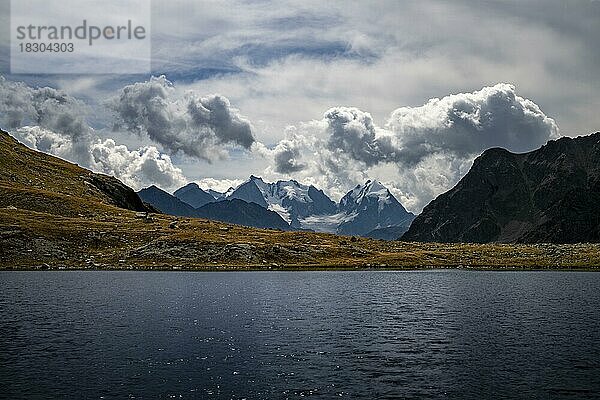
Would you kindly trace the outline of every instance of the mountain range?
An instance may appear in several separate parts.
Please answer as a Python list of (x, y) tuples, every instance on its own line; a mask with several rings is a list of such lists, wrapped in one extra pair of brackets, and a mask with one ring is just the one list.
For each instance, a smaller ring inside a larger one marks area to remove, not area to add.
[[(260, 228), (268, 228), (284, 230), (291, 230), (289, 225), (276, 213), (254, 203), (250, 203), (237, 199), (228, 199), (217, 201), (211, 196), (212, 201), (205, 203), (201, 207), (196, 208), (174, 196), (153, 185), (138, 192), (139, 197), (146, 203), (150, 204), (165, 214), (184, 217), (202, 218), (245, 226)], [(192, 190), (199, 197), (206, 193), (196, 185), (194, 189), (178, 192), (187, 196), (188, 200), (195, 204), (200, 204), (190, 196)], [(190, 185), (184, 187), (189, 189)]]
[[(59, 269), (63, 268), (120, 269), (189, 269), (250, 267), (255, 268), (318, 266), (359, 267), (388, 266), (419, 268), (469, 266), (475, 268), (593, 268), (600, 265), (599, 220), (600, 133), (574, 139), (565, 138), (549, 143), (540, 149), (526, 154), (514, 154), (496, 148), (485, 152), (456, 187), (434, 200), (414, 222), (402, 241), (378, 241), (319, 233), (249, 228), (205, 219), (214, 217), (212, 207), (224, 207), (227, 212), (241, 209), (222, 201), (214, 201), (194, 210), (195, 218), (175, 217), (161, 213), (155, 207), (143, 202), (134, 191), (113, 177), (97, 174), (61, 159), (30, 149), (19, 143), (6, 132), (0, 131), (0, 269)], [(303, 221), (316, 217), (337, 227), (341, 208), (359, 208), (362, 201), (372, 204), (386, 198), (385, 191), (373, 184), (361, 185), (341, 204), (336, 205), (338, 214), (306, 217)], [(278, 213), (239, 199), (229, 199), (249, 206), (246, 216), (257, 219), (253, 212), (266, 213), (290, 226)], [(544, 244), (484, 245), (469, 243), (420, 243), (406, 240), (459, 242), (466, 241), (493, 242), (540, 242)], [(149, 193), (173, 207), (172, 195), (153, 187)], [(397, 226), (376, 229), (392, 236)], [(546, 242), (577, 242), (577, 244), (551, 244)], [(222, 218), (231, 218), (224, 211)]]
[(469, 266), (476, 268), (540, 268), (550, 266), (561, 268), (588, 268), (600, 265), (600, 246), (591, 244), (563, 245), (514, 245), (508, 246), (465, 244), (438, 244), (392, 241), (381, 241), (359, 238), (355, 240), (336, 235), (307, 232), (294, 232), (251, 228), (198, 218), (175, 217), (161, 213), (141, 201), (134, 191), (113, 177), (97, 174), (61, 159), (27, 148), (0, 129), (0, 269), (84, 269), (107, 270), (121, 269), (168, 270), (215, 270), (248, 268), (266, 270), (281, 268), (373, 268), (377, 267), (418, 268)]
[(489, 149), (476, 159), (468, 174), (452, 189), (431, 202), (415, 220), (401, 239), (408, 241), (439, 242), (471, 242), (480, 243), (497, 242), (520, 243), (538, 243), (542, 242), (563, 243), (600, 242), (600, 133), (574, 138), (565, 137), (549, 142), (538, 150), (522, 154), (516, 154), (500, 148)]
[[(428, 251), (429, 246), (396, 241), (384, 242), (360, 238), (353, 239), (329, 234), (252, 228), (199, 218), (174, 217), (160, 212), (142, 201), (135, 191), (113, 177), (95, 173), (56, 157), (28, 148), (0, 129), (0, 270), (57, 270), (61, 269), (128, 270), (215, 270), (248, 268), (266, 270), (285, 268), (332, 268), (390, 266), (417, 268), (427, 266), (444, 254), (446, 260), (451, 252), (453, 261), (464, 250), (462, 245)], [(253, 212), (267, 213), (288, 225), (278, 214), (247, 202), (247, 216), (254, 218)], [(493, 249), (480, 248), (487, 254), (473, 261), (483, 265), (498, 261)], [(205, 205), (203, 217), (210, 216), (212, 206), (219, 207), (227, 203), (216, 202)], [(414, 253), (427, 251), (430, 257), (415, 258)], [(155, 198), (160, 199), (158, 188), (152, 188)], [(229, 202), (244, 202), (237, 198)], [(231, 207), (227, 210), (237, 210), (241, 207)], [(600, 253), (596, 259), (600, 266)]]
[[(165, 213), (180, 216), (201, 217), (256, 227), (290, 230), (303, 230), (361, 236), (392, 240), (398, 237), (407, 230), (415, 216), (401, 205), (388, 189), (378, 182), (369, 180), (363, 185), (359, 185), (344, 196), (338, 205), (322, 191), (311, 185), (303, 185), (295, 180), (281, 181), (273, 183), (265, 182), (261, 177), (251, 176), (247, 181), (225, 193), (204, 190), (195, 183), (191, 183), (177, 190), (171, 195), (154, 186), (142, 190), (138, 193), (143, 200)], [(254, 209), (250, 212), (250, 207), (258, 206), (262, 209)]]

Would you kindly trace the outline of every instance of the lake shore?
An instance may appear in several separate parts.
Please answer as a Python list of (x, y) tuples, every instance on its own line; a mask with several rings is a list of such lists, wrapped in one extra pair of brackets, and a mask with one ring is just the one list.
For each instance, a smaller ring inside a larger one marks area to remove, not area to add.
[(135, 213), (124, 210), (96, 214), (86, 218), (71, 218), (24, 210), (0, 209), (0, 270), (52, 270), (56, 269), (99, 270), (173, 270), (177, 271), (270, 270), (415, 270), (446, 269), (489, 270), (593, 270), (600, 268), (600, 244), (515, 244), (431, 243), (388, 241), (306, 232), (289, 232), (256, 229), (199, 219), (178, 219), (160, 214), (152, 215), (150, 222), (136, 217)]

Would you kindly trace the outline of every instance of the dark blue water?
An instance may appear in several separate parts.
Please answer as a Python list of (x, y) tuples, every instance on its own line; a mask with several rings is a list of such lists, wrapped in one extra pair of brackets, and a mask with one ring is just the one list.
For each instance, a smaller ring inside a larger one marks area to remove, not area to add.
[(8, 399), (62, 398), (69, 399), (175, 398), (276, 399), (307, 397), (367, 399), (436, 398), (541, 398), (600, 398), (600, 273), (523, 272), (513, 273), (442, 271), (438, 272), (295, 272), (239, 273), (73, 272), (0, 272), (0, 397)]

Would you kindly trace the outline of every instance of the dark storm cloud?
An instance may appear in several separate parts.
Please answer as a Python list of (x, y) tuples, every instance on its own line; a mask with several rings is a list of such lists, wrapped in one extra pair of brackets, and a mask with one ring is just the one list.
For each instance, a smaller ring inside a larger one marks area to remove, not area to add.
[(221, 143), (233, 143), (243, 147), (249, 149), (255, 141), (250, 122), (239, 115), (232, 107), (228, 99), (222, 96), (216, 95), (213, 95), (202, 98), (191, 99), (188, 104), (188, 112), (196, 128), (200, 130), (210, 129)]
[[(85, 104), (61, 91), (49, 87), (33, 88), (21, 82), (11, 82), (0, 76), (0, 119), (7, 129), (13, 129), (28, 125), (37, 126), (44, 129), (36, 131), (38, 133), (42, 132), (41, 140), (50, 148), (49, 139), (56, 138), (55, 133), (68, 138), (70, 159), (87, 166), (90, 161), (89, 149), (91, 130), (85, 119), (87, 108)], [(61, 149), (67, 148), (62, 144)]]
[(356, 160), (360, 160), (369, 166), (373, 165), (383, 160), (386, 156), (380, 148), (380, 143), (376, 136), (375, 126), (371, 115), (356, 108), (336, 107), (326, 112), (324, 118), (328, 125), (329, 137), (327, 144), (328, 148), (332, 151), (341, 151)]
[(274, 162), (275, 166), (275, 171), (279, 173), (286, 174), (296, 173), (305, 169), (307, 165), (301, 161), (301, 155), (300, 146), (298, 142), (294, 140), (285, 139), (280, 141), (273, 151)]
[(37, 88), (30, 87), (21, 82), (11, 82), (0, 76), (0, 112), (2, 116), (2, 123), (9, 128), (14, 128), (29, 124), (38, 125), (44, 128), (75, 138), (84, 138), (89, 132), (89, 127), (85, 120), (87, 109), (85, 104), (61, 91), (49, 87)]
[(225, 97), (215, 95), (200, 97), (191, 94), (181, 99), (175, 98), (173, 85), (162, 76), (145, 82), (128, 85), (121, 90), (118, 96), (110, 101), (109, 106), (114, 112), (118, 122), (117, 126), (139, 134), (147, 134), (150, 139), (160, 144), (167, 150), (173, 153), (180, 151), (187, 155), (201, 159), (213, 160), (223, 154), (222, 145), (236, 145), (249, 149), (255, 141), (250, 122), (241, 116)]

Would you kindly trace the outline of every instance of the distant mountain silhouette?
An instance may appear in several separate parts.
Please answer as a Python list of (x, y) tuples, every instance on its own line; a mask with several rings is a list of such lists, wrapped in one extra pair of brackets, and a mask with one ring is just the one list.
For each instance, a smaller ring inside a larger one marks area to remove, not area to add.
[(151, 205), (166, 214), (177, 216), (201, 218), (258, 228), (268, 228), (286, 230), (290, 230), (289, 224), (279, 216), (276, 212), (270, 211), (256, 204), (237, 199), (217, 201), (206, 204), (196, 209), (172, 195), (162, 190), (155, 186), (151, 186), (138, 192), (139, 197), (145, 202)]
[[(333, 201), (321, 190), (311, 185), (304, 185), (293, 179), (273, 183), (265, 182), (261, 177), (251, 176), (248, 180), (237, 187), (229, 189), (225, 194), (213, 191), (206, 192), (193, 183), (179, 189), (174, 193), (176, 197), (191, 205), (206, 203), (215, 203), (210, 209), (219, 214), (227, 215), (227, 222), (248, 225), (248, 221), (243, 222), (246, 215), (240, 215), (241, 221), (236, 221), (229, 209), (230, 205), (215, 205), (223, 201), (237, 199), (251, 204), (255, 204), (267, 210), (275, 212), (294, 230), (310, 230), (348, 235), (354, 235), (392, 240), (397, 238), (406, 231), (414, 218), (413, 214), (408, 212), (380, 182), (370, 180), (352, 190), (337, 204)], [(255, 226), (259, 226), (259, 221), (249, 221)]]
[(198, 216), (202, 218), (246, 226), (260, 228), (268, 228), (286, 230), (290, 230), (290, 226), (280, 215), (273, 211), (270, 211), (254, 203), (249, 203), (239, 199), (231, 199), (207, 204), (201, 207), (196, 210)]
[(203, 206), (206, 204), (216, 201), (215, 197), (211, 194), (207, 192), (202, 189), (195, 183), (191, 183), (174, 192), (174, 196), (180, 200), (190, 205), (194, 208), (198, 208)]
[(538, 150), (523, 154), (515, 154), (503, 149), (496, 148), (485, 151), (475, 162), (468, 174), (452, 189), (431, 202), (415, 220), (408, 231), (401, 238), (407, 241), (443, 242), (520, 242), (531, 243), (540, 242), (567, 243), (600, 241), (600, 132), (591, 135), (575, 138), (563, 138), (550, 142)]
[(249, 180), (243, 183), (227, 196), (227, 199), (239, 199), (249, 203), (254, 203), (264, 208), (269, 208), (265, 198), (263, 194), (256, 183), (258, 181), (262, 182), (262, 179), (252, 176)]
[(138, 192), (138, 196), (145, 202), (153, 206), (162, 212), (170, 215), (186, 217), (196, 217), (198, 216), (195, 208), (188, 204), (180, 200), (172, 195), (153, 185)]
[[(550, 265), (572, 268), (600, 267), (598, 246), (591, 244), (499, 247), (482, 245), (438, 245), (374, 241), (302, 232), (292, 233), (232, 226), (219, 222), (207, 222), (188, 218), (178, 218), (178, 222), (144, 203), (133, 190), (114, 178), (94, 173), (62, 159), (28, 148), (0, 129), (0, 270), (113, 270), (174, 270), (253, 269), (320, 268), (324, 266), (338, 268), (367, 268), (388, 267), (407, 268), (454, 267), (462, 265), (485, 268), (538, 268)], [(172, 195), (153, 188), (146, 192), (170, 203)], [(346, 215), (334, 214), (326, 218), (333, 227)], [(256, 207), (266, 218), (275, 214)]]

